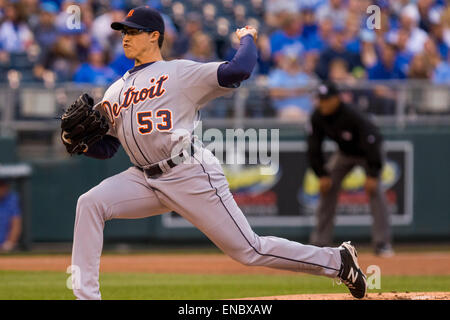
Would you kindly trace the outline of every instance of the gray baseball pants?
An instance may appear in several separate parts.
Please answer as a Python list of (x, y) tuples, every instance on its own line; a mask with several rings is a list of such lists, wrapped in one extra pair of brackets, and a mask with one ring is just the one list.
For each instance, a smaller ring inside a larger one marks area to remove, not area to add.
[(273, 236), (259, 236), (253, 232), (245, 217), (234, 200), (221, 167), (216, 158), (207, 150), (200, 150), (190, 159), (158, 176), (148, 177), (138, 169), (134, 167), (107, 179), (80, 197), (77, 204), (72, 257), (72, 267), (79, 271), (76, 278), (72, 273), (72, 285), (75, 296), (79, 299), (100, 299), (99, 280), (99, 267), (103, 241), (103, 232), (105, 221), (112, 219), (137, 219), (174, 211), (178, 213), (204, 233), (218, 248), (235, 260), (248, 266), (263, 266), (325, 276), (333, 278), (338, 275), (341, 265), (340, 248), (322, 248), (302, 244)]
[[(310, 243), (320, 246), (326, 246), (331, 244), (333, 239), (334, 220), (338, 198), (342, 182), (346, 175), (356, 166), (361, 166), (367, 171), (367, 162), (364, 158), (345, 155), (340, 152), (335, 152), (326, 164), (326, 166), (333, 184), (327, 194), (321, 195), (316, 213), (316, 226), (310, 237)], [(391, 244), (390, 217), (384, 193), (380, 182), (376, 190), (370, 198), (370, 209), (373, 217), (372, 232), (372, 240), (374, 244), (382, 243), (385, 244)]]

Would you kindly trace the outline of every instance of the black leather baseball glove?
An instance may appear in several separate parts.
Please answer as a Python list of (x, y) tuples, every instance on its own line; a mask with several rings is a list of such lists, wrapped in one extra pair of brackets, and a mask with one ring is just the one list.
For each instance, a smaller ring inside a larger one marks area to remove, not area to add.
[(61, 118), (61, 138), (69, 154), (81, 154), (87, 151), (90, 146), (101, 140), (108, 131), (109, 127), (106, 117), (102, 116), (97, 110), (93, 110), (94, 100), (87, 94), (83, 94), (65, 111)]

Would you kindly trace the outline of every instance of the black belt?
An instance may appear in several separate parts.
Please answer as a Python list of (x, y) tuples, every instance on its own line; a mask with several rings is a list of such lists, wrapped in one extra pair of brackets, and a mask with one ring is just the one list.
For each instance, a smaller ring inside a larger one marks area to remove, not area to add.
[[(134, 166), (137, 168), (141, 171), (145, 173), (147, 177), (151, 177), (155, 175), (164, 173), (159, 164), (160, 163), (152, 164), (149, 168), (145, 169), (141, 168), (142, 167)], [(167, 163), (170, 168), (172, 168), (176, 166), (185, 160), (186, 158), (185, 154), (181, 151), (179, 154), (167, 160)], [(190, 156), (191, 156), (195, 153), (194, 146), (195, 145), (191, 144), (190, 151)]]

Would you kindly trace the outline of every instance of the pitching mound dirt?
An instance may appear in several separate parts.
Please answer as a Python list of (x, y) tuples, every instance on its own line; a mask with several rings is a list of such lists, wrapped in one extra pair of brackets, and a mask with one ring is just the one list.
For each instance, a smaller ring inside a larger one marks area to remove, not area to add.
[[(370, 293), (366, 295), (365, 300), (450, 300), (450, 292), (391, 292), (387, 293)], [(300, 295), (288, 295), (278, 296), (256, 297), (252, 298), (238, 299), (239, 300), (356, 300), (349, 295), (351, 294), (302, 294)]]

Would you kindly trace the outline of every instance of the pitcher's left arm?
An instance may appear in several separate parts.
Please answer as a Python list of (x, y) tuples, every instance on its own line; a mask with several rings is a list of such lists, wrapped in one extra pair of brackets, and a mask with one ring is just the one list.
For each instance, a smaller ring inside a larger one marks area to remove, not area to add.
[(223, 87), (235, 88), (239, 86), (241, 82), (249, 78), (257, 61), (257, 49), (255, 43), (256, 34), (247, 33), (240, 38), (240, 46), (233, 59), (220, 65), (217, 74), (219, 84)]

